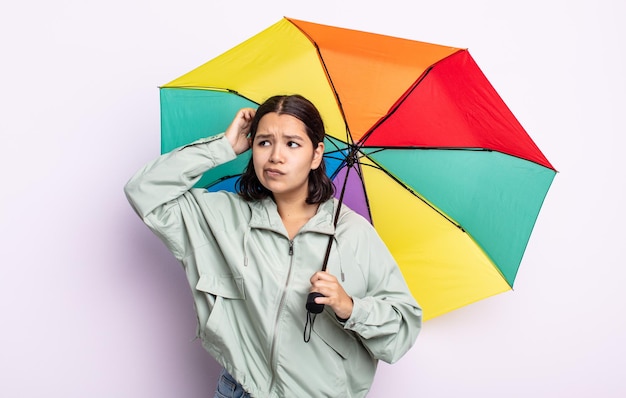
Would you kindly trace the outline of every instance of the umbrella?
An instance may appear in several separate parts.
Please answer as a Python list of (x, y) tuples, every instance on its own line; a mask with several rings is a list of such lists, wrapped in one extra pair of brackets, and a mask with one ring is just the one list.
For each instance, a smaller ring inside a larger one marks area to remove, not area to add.
[[(328, 172), (338, 188), (346, 186), (344, 203), (367, 218), (374, 226), (396, 260), (413, 294), (424, 309), (424, 319), (429, 319), (490, 296), (511, 290), (538, 214), (556, 171), (508, 108), (481, 71), (467, 50), (292, 19), (283, 19), (228, 51), (161, 87), (162, 153), (199, 138), (224, 131), (237, 110), (243, 107), (255, 107), (274, 94), (302, 94), (320, 109), (327, 131), (325, 160)], [(249, 152), (206, 173), (198, 184), (211, 190), (231, 190), (250, 157)]]

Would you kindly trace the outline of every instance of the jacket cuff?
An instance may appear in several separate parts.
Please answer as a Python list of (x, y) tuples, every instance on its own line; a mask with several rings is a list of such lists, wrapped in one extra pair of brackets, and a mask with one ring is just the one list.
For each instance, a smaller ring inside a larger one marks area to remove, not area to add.
[[(353, 330), (356, 332), (358, 332), (360, 328), (365, 322), (369, 316), (370, 310), (367, 302), (355, 297), (352, 297), (353, 303), (353, 308), (351, 316), (343, 323), (345, 329)], [(340, 322), (342, 321), (338, 319)]]
[(230, 143), (223, 133), (217, 136), (209, 138), (207, 142), (215, 141), (211, 146), (211, 150), (214, 157), (218, 164), (225, 163), (236, 158), (237, 156), (232, 147)]

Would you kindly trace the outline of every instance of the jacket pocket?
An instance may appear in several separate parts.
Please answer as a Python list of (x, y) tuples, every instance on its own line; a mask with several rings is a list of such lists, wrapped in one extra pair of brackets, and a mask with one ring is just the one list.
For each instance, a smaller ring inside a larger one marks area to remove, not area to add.
[[(342, 360), (340, 361), (344, 379), (344, 387), (353, 394), (349, 396), (360, 397), (365, 396), (369, 389), (377, 367), (377, 361), (373, 358), (362, 344), (359, 339), (350, 332), (345, 330), (333, 320), (334, 314), (325, 313), (323, 317), (318, 316), (318, 318), (315, 322), (313, 330)], [(346, 394), (335, 396), (348, 396), (347, 392)]]
[(245, 293), (243, 277), (238, 277), (231, 275), (221, 275), (203, 274), (196, 285), (196, 289), (216, 297), (220, 297), (230, 299), (245, 299)]
[(237, 346), (233, 339), (235, 335), (233, 331), (233, 320), (240, 306), (245, 305), (244, 277), (237, 277), (230, 275), (205, 274), (201, 275), (195, 289), (207, 295), (207, 300), (213, 302), (209, 309), (209, 313), (204, 325), (200, 326), (200, 336), (206, 349), (214, 356), (223, 358), (223, 360), (234, 363), (240, 356), (237, 352)]
[(329, 319), (329, 315), (326, 313), (318, 315), (313, 328), (314, 333), (318, 336), (339, 355), (344, 359), (352, 358), (351, 357), (357, 343), (356, 339), (333, 321)]

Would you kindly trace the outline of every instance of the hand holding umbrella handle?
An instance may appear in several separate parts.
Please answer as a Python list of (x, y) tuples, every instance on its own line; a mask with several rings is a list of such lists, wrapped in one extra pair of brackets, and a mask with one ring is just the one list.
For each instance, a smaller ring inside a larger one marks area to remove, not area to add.
[[(312, 292), (307, 296), (306, 307), (308, 313), (313, 314), (318, 314), (322, 312), (324, 308), (324, 304), (319, 304), (315, 302), (315, 298), (320, 297), (325, 297), (324, 295), (318, 292)], [(333, 240), (333, 236), (331, 236), (328, 243), (326, 252), (325, 257), (323, 262), (322, 271), (326, 271), (329, 256)]]

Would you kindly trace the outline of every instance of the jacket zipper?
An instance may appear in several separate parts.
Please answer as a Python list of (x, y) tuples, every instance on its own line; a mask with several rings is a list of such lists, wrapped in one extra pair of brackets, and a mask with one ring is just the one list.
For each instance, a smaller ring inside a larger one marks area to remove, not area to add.
[(269, 388), (270, 394), (274, 387), (276, 376), (276, 367), (275, 360), (278, 332), (278, 326), (280, 317), (284, 306), (287, 292), (287, 288), (289, 284), (291, 276), (293, 261), (293, 253), (294, 241), (289, 239), (289, 249), (288, 253), (290, 257), (288, 272), (278, 309), (275, 320), (274, 329), (270, 354), (270, 364), (272, 371), (272, 378), (270, 384), (270, 390)]

